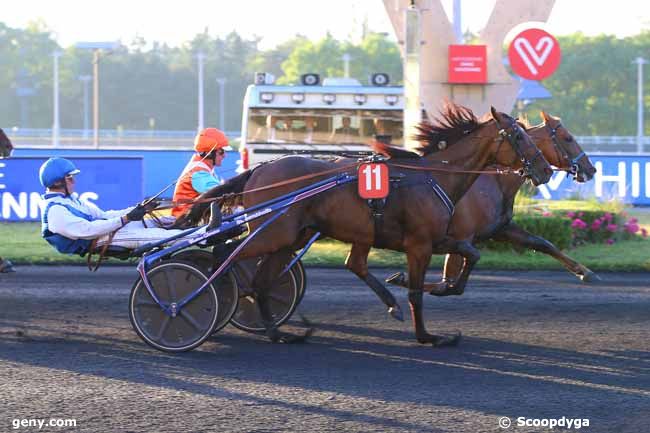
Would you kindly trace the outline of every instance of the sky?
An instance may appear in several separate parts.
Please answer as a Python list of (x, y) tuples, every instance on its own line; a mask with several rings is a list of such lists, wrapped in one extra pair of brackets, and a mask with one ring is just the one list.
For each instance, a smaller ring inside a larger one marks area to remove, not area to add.
[[(186, 0), (180, 1), (158, 0), (87, 0), (83, 2), (68, 0), (2, 0), (0, 21), (12, 27), (24, 27), (31, 21), (42, 19), (55, 34), (55, 38), (64, 48), (78, 41), (120, 41), (127, 44), (137, 35), (149, 42), (157, 40), (176, 47), (207, 28), (210, 35), (221, 37), (234, 30), (244, 37), (261, 36), (260, 48), (268, 49), (300, 33), (316, 41), (330, 32), (337, 39), (359, 36), (362, 21), (367, 19), (369, 30), (394, 34), (382, 0)], [(580, 31), (588, 35), (604, 33), (625, 37), (650, 28), (650, 0), (557, 0), (545, 29), (556, 35), (566, 34)], [(462, 27), (477, 33), (484, 25), (496, 0), (462, 0)], [(443, 0), (443, 5), (450, 17), (452, 0)]]

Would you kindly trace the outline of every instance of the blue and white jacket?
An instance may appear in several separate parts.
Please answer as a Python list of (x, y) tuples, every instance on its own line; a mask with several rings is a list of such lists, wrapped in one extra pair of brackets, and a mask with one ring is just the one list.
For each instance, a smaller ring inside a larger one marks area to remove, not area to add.
[(114, 211), (103, 211), (89, 201), (79, 199), (78, 194), (74, 193), (67, 197), (61, 193), (47, 193), (42, 196), (41, 207), (42, 237), (58, 251), (65, 254), (78, 254), (83, 256), (87, 253), (92, 240), (116, 230), (122, 227), (121, 217), (129, 212), (132, 208)]

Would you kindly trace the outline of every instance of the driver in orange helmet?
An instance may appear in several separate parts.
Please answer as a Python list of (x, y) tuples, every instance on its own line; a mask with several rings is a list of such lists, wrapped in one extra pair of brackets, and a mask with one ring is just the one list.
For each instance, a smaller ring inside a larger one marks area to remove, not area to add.
[[(228, 139), (224, 133), (218, 129), (214, 128), (205, 128), (196, 135), (194, 142), (194, 149), (196, 152), (184, 169), (176, 185), (172, 201), (187, 200), (193, 199), (224, 181), (213, 172), (214, 168), (221, 166), (223, 160), (225, 156), (225, 152), (224, 148), (230, 145)], [(189, 206), (188, 203), (178, 205), (172, 209), (172, 215), (177, 218), (186, 211)]]

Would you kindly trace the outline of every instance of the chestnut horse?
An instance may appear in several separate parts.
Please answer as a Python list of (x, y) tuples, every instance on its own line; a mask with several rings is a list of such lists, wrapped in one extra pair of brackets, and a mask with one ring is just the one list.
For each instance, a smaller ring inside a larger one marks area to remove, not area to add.
[[(528, 248), (550, 255), (563, 264), (567, 270), (586, 282), (598, 279), (597, 275), (559, 250), (556, 246), (542, 237), (531, 234), (512, 221), (515, 196), (525, 181), (520, 177), (512, 175), (499, 176), (481, 175), (458, 204), (450, 226), (450, 236), (458, 240), (465, 240), (472, 243), (490, 239), (512, 243), (515, 247)], [(540, 112), (543, 124), (527, 127), (526, 131), (551, 164), (570, 173), (579, 182), (589, 181), (597, 171), (572, 135), (562, 124), (559, 118)], [(459, 281), (463, 263), (462, 258), (456, 254), (449, 254), (446, 258), (442, 281), (438, 283), (425, 283), (425, 290), (434, 295), (461, 295), (464, 290), (464, 284)], [(406, 279), (403, 273), (398, 273), (387, 278), (387, 282), (406, 287)]]
[[(553, 171), (524, 130), (509, 115), (491, 109), (492, 118), (480, 123), (469, 109), (449, 104), (439, 124), (424, 123), (419, 126), (426, 143), (421, 146), (422, 158), (394, 159), (392, 164), (402, 162), (410, 166), (402, 170), (405, 174), (404, 187), (394, 190), (387, 199), (381, 231), (376, 233), (371, 211), (366, 202), (358, 196), (356, 183), (351, 183), (296, 204), (243, 248), (236, 258), (263, 257), (252, 283), (257, 294), (260, 313), (267, 328), (267, 335), (272, 341), (291, 340), (272, 325), (273, 321), (268, 306), (268, 289), (280, 273), (293, 252), (303, 247), (316, 230), (328, 237), (357, 245), (377, 246), (406, 253), (409, 273), (409, 298), (417, 341), (437, 346), (457, 343), (459, 336), (449, 337), (429, 334), (425, 329), (422, 310), (424, 275), (432, 253), (456, 253), (461, 255), (466, 263), (459, 278), (466, 278), (478, 258), (470, 242), (454, 240), (446, 234), (453, 211), (448, 205), (457, 203), (485, 167), (494, 164), (515, 168), (523, 167), (534, 184), (547, 183)], [(260, 166), (255, 169), (205, 193), (201, 198), (217, 197), (225, 193), (244, 191), (243, 204), (247, 208), (308, 185), (321, 178), (305, 179), (273, 189), (258, 190), (263, 186), (330, 170), (356, 161), (350, 158), (335, 162), (293, 156), (287, 156)], [(192, 222), (203, 213), (206, 205), (199, 205), (191, 209), (184, 221)], [(251, 231), (264, 222), (265, 218), (251, 222)], [(439, 172), (434, 179), (430, 171)]]

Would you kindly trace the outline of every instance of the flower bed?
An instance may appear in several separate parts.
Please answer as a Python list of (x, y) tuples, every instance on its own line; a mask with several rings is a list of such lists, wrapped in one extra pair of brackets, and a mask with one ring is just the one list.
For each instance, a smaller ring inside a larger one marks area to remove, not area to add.
[(604, 243), (610, 245), (618, 241), (634, 239), (640, 237), (647, 238), (649, 232), (644, 228), (640, 227), (636, 218), (629, 218), (626, 212), (617, 213), (597, 211), (583, 211), (575, 212), (571, 211), (565, 213), (564, 217), (569, 220), (572, 232), (572, 246), (576, 246), (588, 243)]
[[(625, 211), (586, 210), (582, 211), (550, 210), (544, 210), (539, 207), (535, 207), (531, 210), (516, 214), (513, 219), (515, 223), (530, 233), (544, 238), (561, 249), (574, 248), (582, 245), (593, 244), (611, 245), (619, 241), (640, 239), (647, 238), (649, 234), (647, 229), (640, 226), (638, 220), (629, 216)], [(491, 250), (506, 250), (511, 248), (510, 243), (488, 241), (482, 245)]]

